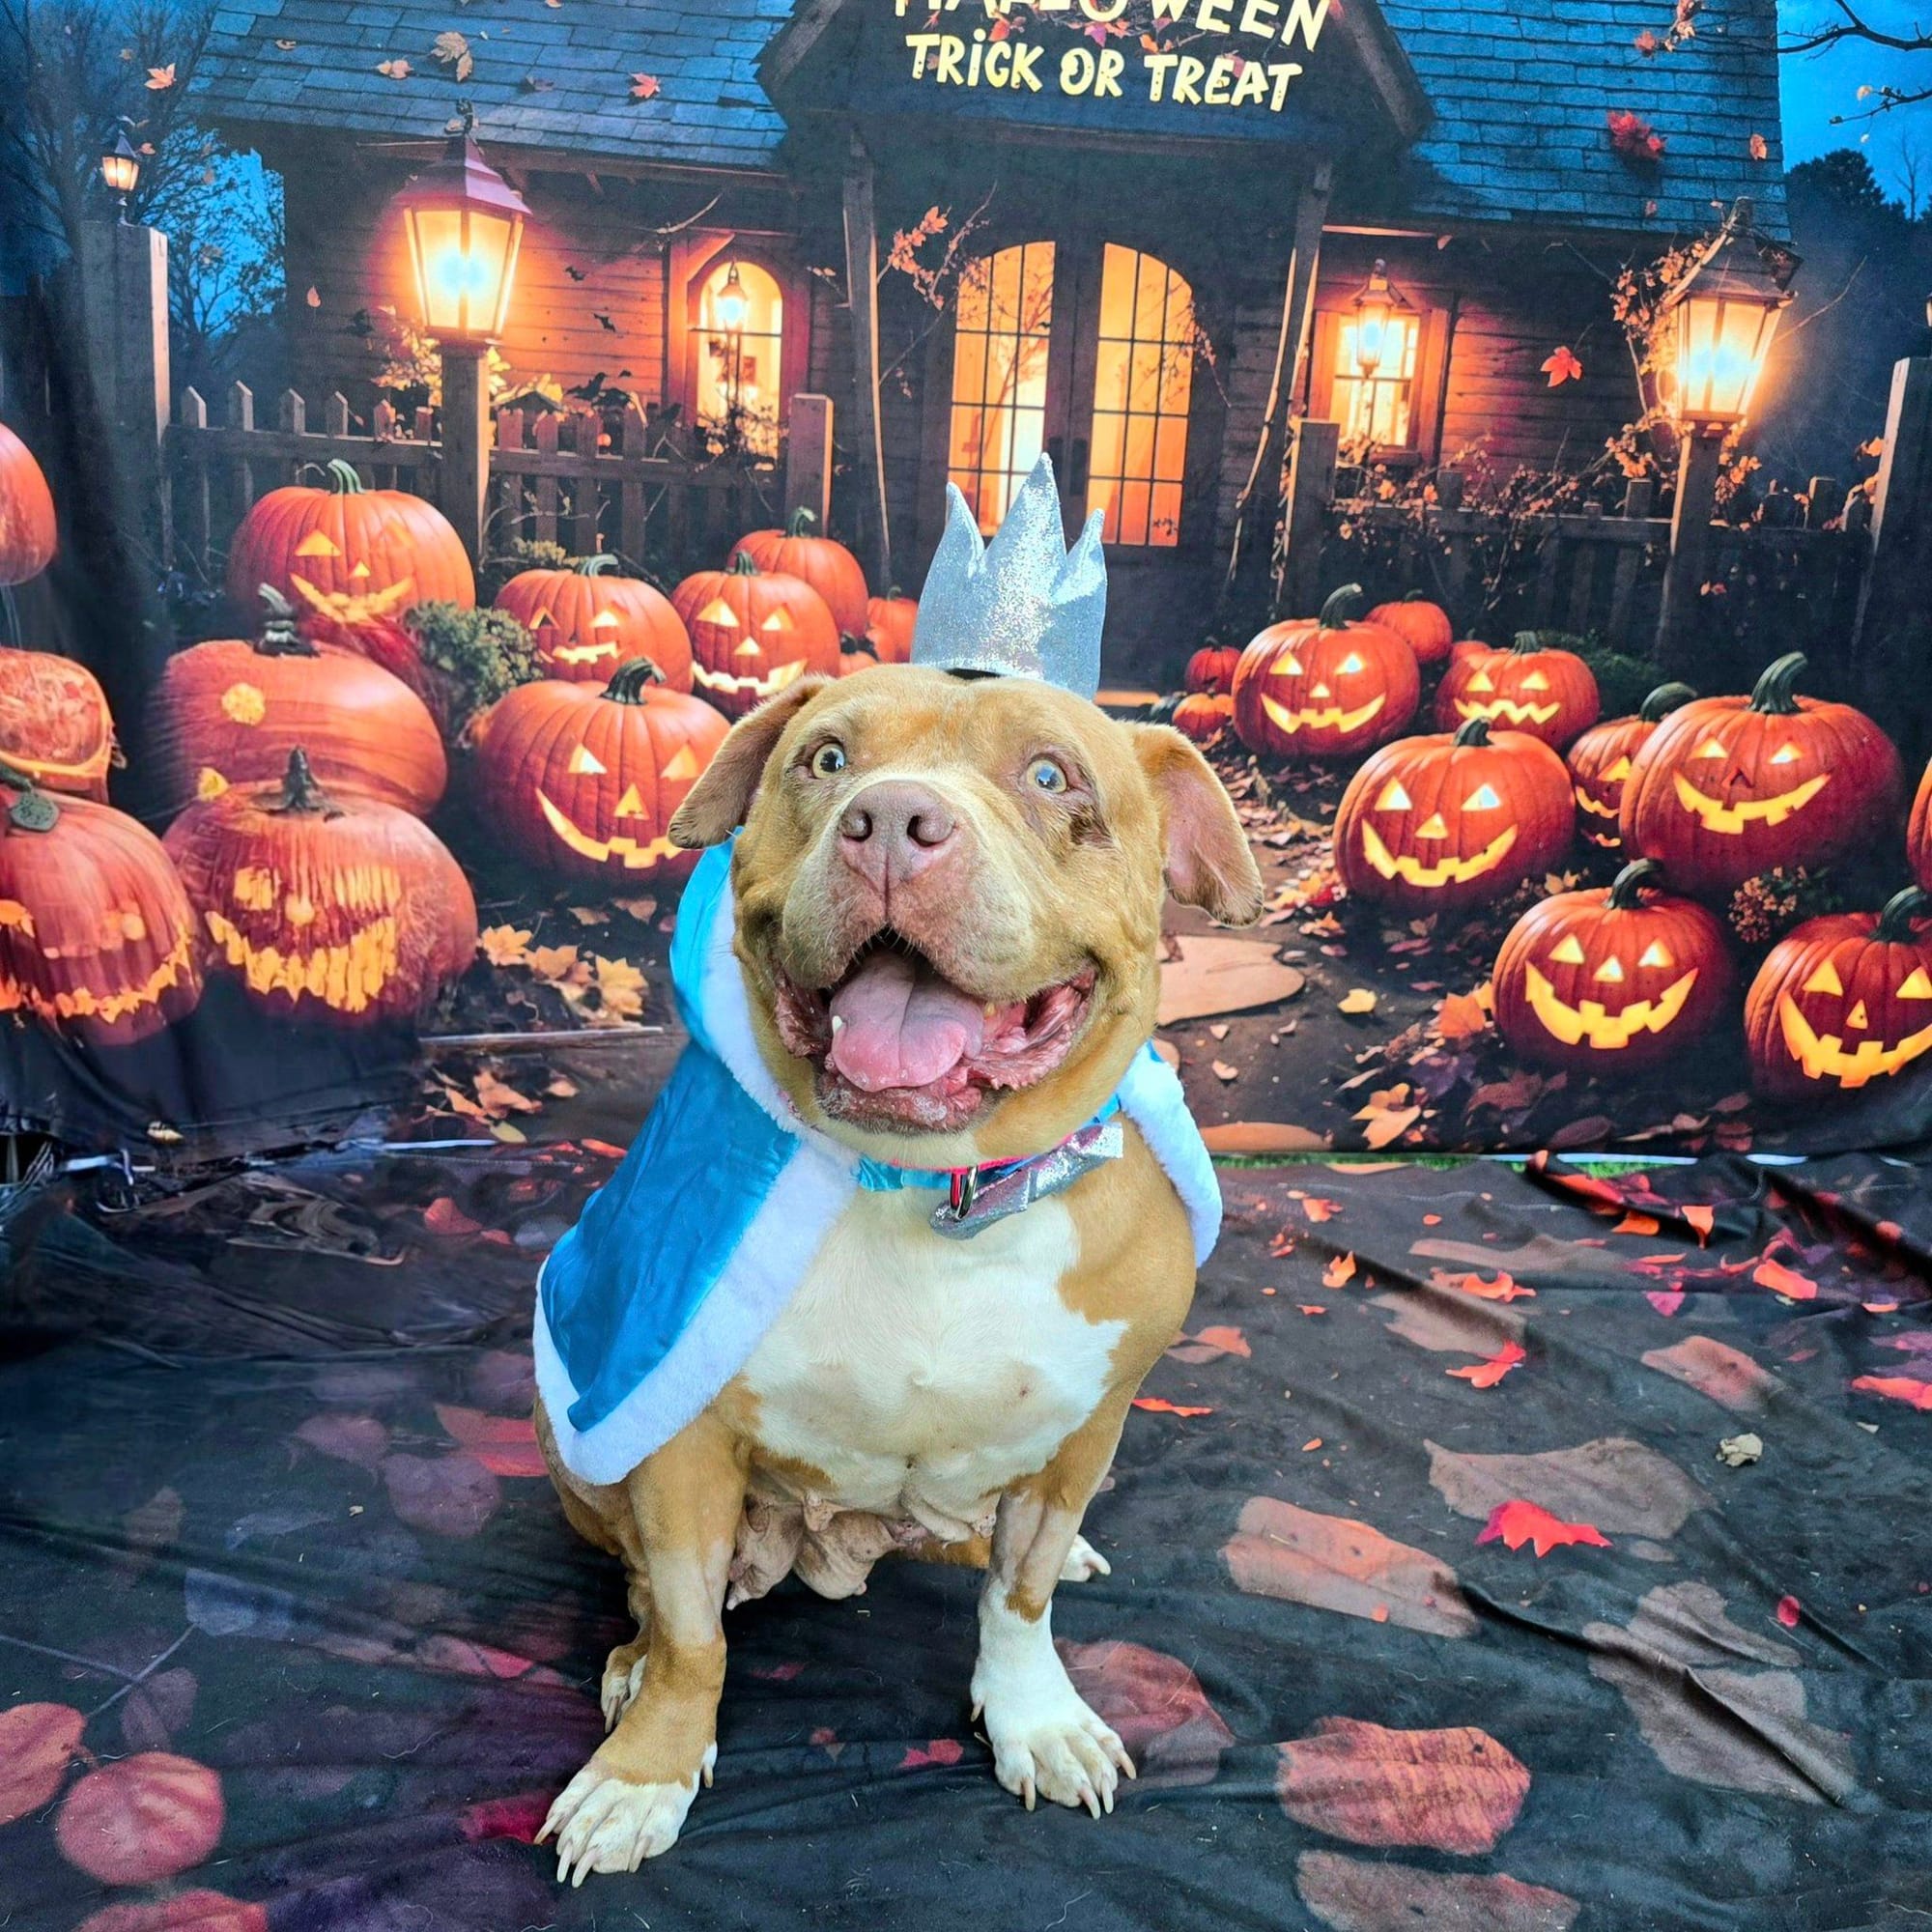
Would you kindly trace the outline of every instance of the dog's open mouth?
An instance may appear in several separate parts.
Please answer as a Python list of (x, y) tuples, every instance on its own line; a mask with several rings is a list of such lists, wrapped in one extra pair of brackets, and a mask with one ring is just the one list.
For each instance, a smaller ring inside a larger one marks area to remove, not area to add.
[(816, 1065), (819, 1101), (829, 1115), (858, 1123), (934, 1130), (955, 1129), (974, 1118), (989, 1094), (1032, 1087), (1058, 1066), (1068, 1053), (1090, 1002), (1096, 976), (1094, 968), (1023, 998), (1005, 1002), (983, 1000), (948, 980), (917, 947), (886, 928), (866, 944), (835, 985), (814, 991), (778, 974), (777, 1026), (785, 1049)]

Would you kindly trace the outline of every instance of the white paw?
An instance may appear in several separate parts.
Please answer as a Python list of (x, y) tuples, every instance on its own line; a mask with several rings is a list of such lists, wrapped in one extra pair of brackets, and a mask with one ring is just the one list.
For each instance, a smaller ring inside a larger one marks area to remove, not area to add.
[(987, 1734), (994, 1751), (996, 1778), (1003, 1787), (1022, 1799), (1031, 1811), (1037, 1797), (1071, 1807), (1085, 1806), (1094, 1817), (1112, 1811), (1120, 1776), (1136, 1776), (1131, 1761), (1119, 1736), (1070, 1690), (1050, 1711), (1012, 1722), (1002, 1721), (991, 1708), (987, 1713)]
[(644, 1673), (647, 1644), (640, 1640), (614, 1647), (607, 1660), (601, 1686), (601, 1703), (607, 1733), (611, 1730), (639, 1692)]
[(1076, 1534), (1060, 1575), (1060, 1581), (1089, 1581), (1094, 1576), (1111, 1576), (1111, 1564), (1081, 1535)]
[[(635, 1871), (645, 1859), (662, 1855), (675, 1843), (700, 1779), (695, 1774), (688, 1785), (633, 1782), (606, 1770), (593, 1758), (572, 1780), (554, 1804), (536, 1841), (557, 1836), (558, 1880), (580, 1887), (587, 1874)], [(717, 1750), (714, 1745), (706, 1754), (702, 1774), (708, 1776)]]

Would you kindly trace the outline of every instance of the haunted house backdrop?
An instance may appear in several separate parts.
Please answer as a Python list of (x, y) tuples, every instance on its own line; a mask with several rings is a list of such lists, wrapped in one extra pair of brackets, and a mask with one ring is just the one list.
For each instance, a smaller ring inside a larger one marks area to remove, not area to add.
[[(991, 529), (1039, 452), (1053, 454), (1069, 527), (1102, 510), (1111, 582), (1105, 701), (1196, 736), (1236, 794), (1270, 887), (1264, 929), (1238, 938), (1176, 916), (1160, 1031), (1217, 1149), (1814, 1150), (1916, 1140), (1932, 1056), (1932, 838), (1923, 788), (1924, 466), (1932, 364), (1901, 362), (1882, 436), (1847, 437), (1833, 475), (1774, 476), (1753, 456), (1758, 418), (1805, 387), (1812, 291), (1785, 229), (1772, 0), (1707, 0), (1681, 42), (1634, 5), (1539, 21), (1531, 59), (1517, 6), (1280, 8), (1266, 34), (1133, 1), (1110, 22), (1016, 9), (982, 31), (1053, 72), (1117, 56), (1122, 94), (959, 85), (937, 50), (915, 76), (904, 18), (869, 0), (652, 7), (510, 0), (453, 27), (431, 1), (244, 0), (65, 72), (72, 99), (36, 115), (43, 196), (10, 190), (0, 509), (8, 650), (0, 658), (0, 1041), (6, 1123), (105, 1149), (282, 1145), (378, 1122), (420, 1135), (539, 1133), (544, 1101), (492, 1057), (569, 1046), (639, 1111), (677, 1043), (663, 964), (685, 869), (664, 827), (734, 718), (795, 677), (900, 662), (950, 481)], [(254, 306), (226, 332), (196, 294), (241, 262)], [(1248, 62), (1300, 65), (1277, 100), (1240, 80)], [(1159, 60), (1179, 93), (1150, 101), (1141, 64)], [(44, 95), (62, 71), (14, 51)]]

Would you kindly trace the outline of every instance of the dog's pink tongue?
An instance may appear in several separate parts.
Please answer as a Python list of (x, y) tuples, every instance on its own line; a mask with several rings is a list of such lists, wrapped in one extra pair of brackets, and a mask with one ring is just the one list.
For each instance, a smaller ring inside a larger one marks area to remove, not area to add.
[(829, 1065), (861, 1091), (924, 1087), (943, 1077), (982, 1045), (984, 1019), (981, 1004), (903, 954), (887, 952), (872, 954), (831, 999), (834, 1037)]

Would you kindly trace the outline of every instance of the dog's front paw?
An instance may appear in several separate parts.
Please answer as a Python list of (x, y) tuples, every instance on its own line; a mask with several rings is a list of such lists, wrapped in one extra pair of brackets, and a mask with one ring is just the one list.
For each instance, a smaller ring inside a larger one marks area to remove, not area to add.
[[(634, 1782), (607, 1769), (593, 1757), (554, 1803), (536, 1842), (556, 1835), (558, 1855), (558, 1878), (580, 1888), (586, 1874), (635, 1871), (644, 1860), (668, 1852), (675, 1842), (697, 1789), (700, 1774), (694, 1774), (688, 1785)], [(715, 1745), (706, 1753), (701, 1775), (708, 1776), (716, 1754)]]
[(996, 1777), (1004, 1788), (1021, 1798), (1031, 1811), (1037, 1797), (1070, 1807), (1085, 1806), (1094, 1818), (1112, 1810), (1120, 1775), (1135, 1777), (1133, 1765), (1120, 1737), (1071, 1689), (1048, 1710), (1004, 1722), (990, 1706), (987, 1711), (987, 1732), (994, 1753)]
[(636, 1696), (641, 1685), (649, 1640), (641, 1635), (632, 1642), (614, 1647), (609, 1654), (601, 1684), (601, 1703), (607, 1733), (612, 1729)]
[(1076, 1534), (1061, 1570), (1059, 1580), (1076, 1582), (1090, 1580), (1094, 1576), (1111, 1576), (1111, 1565), (1083, 1536)]

